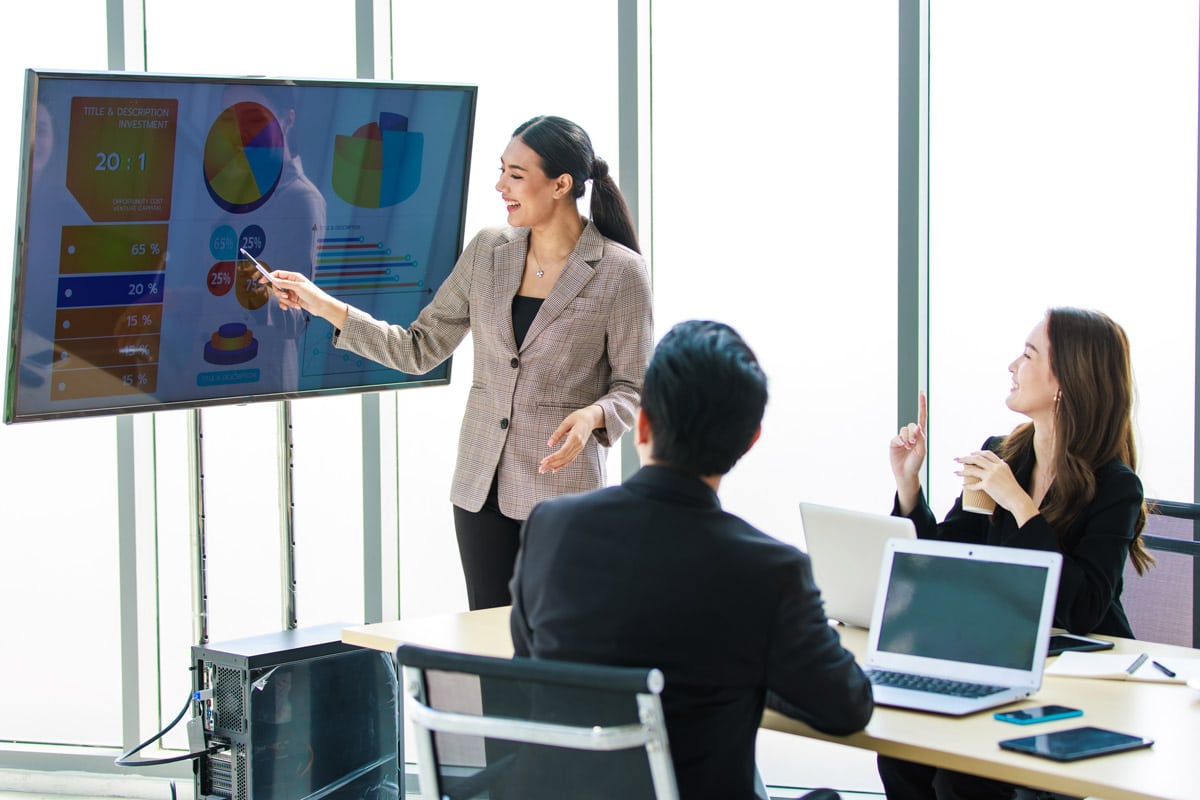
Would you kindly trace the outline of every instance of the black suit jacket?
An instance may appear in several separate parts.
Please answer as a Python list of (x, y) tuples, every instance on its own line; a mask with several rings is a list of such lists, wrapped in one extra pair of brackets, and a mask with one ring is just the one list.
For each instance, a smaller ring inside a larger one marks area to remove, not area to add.
[[(963, 511), (960, 496), (943, 522), (938, 524), (922, 492), (911, 515), (919, 537), (1061, 552), (1063, 563), (1053, 624), (1078, 634), (1097, 633), (1128, 638), (1134, 635), (1121, 603), (1124, 570), (1144, 496), (1140, 478), (1124, 463), (1115, 459), (1095, 470), (1095, 497), (1061, 538), (1039, 513), (1019, 528), (1013, 515), (1000, 506), (992, 516)], [(1015, 478), (1027, 492), (1031, 486), (1034, 460), (1032, 454), (1011, 466)], [(983, 447), (998, 453), (1005, 437), (989, 437)], [(892, 513), (899, 516), (898, 499)]]
[(672, 756), (682, 798), (753, 798), (754, 744), (768, 689), (780, 698), (772, 704), (818, 729), (832, 734), (848, 734), (864, 728), (874, 707), (869, 683), (827, 622), (807, 556), (722, 510), (716, 494), (698, 478), (664, 467), (645, 467), (620, 486), (540, 502), (527, 519), (512, 583), (511, 633), (517, 655), (595, 663), (660, 668), (667, 678), (663, 698)]

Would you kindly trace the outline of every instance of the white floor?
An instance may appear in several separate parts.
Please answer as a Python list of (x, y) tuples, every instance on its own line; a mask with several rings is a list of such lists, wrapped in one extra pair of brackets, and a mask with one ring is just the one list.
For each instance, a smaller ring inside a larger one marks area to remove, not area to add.
[[(0, 770), (0, 800), (95, 800), (100, 797), (109, 800), (171, 800), (171, 781), (167, 779), (130, 776), (101, 775), (63, 772), (46, 772), (11, 770)], [(180, 800), (194, 800), (191, 779), (176, 780), (176, 797)]]
[(107, 800), (141, 800), (133, 798), (113, 798), (103, 795), (99, 796), (93, 795), (73, 795), (51, 794), (43, 792), (6, 792), (0, 791), (0, 800), (96, 800), (97, 797), (103, 797)]
[[(796, 798), (810, 788), (827, 787), (838, 789), (845, 800), (863, 800), (883, 797), (876, 771), (874, 753), (849, 747), (763, 730), (759, 732), (757, 757), (758, 765), (772, 798)], [(171, 780), (160, 778), (113, 776), (50, 772), (27, 772), (16, 770), (0, 770), (0, 800), (95, 800), (102, 797), (111, 800), (172, 800)], [(194, 800), (191, 780), (176, 780), (175, 797), (179, 800)]]

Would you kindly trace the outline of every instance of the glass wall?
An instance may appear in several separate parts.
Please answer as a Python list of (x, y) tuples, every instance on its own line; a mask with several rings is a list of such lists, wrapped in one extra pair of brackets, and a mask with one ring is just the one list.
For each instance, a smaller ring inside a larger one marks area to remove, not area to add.
[[(467, 239), (484, 226), (504, 225), (504, 207), (494, 186), (498, 177), (499, 158), (515, 127), (539, 114), (553, 114), (574, 120), (588, 131), (597, 154), (607, 160), (614, 175), (619, 173), (617, 95), (617, 4), (568, 5), (556, 0), (524, 0), (516, 6), (481, 0), (450, 3), (393, 3), (393, 77), (402, 82), (475, 83), (479, 88), (466, 223)], [(470, 382), (472, 358), (469, 338), (455, 353), (451, 386), (396, 395), (396, 423), (399, 464), (400, 585), (402, 613), (407, 616), (465, 609), (465, 592), (453, 531), (449, 496), (460, 422)], [(616, 447), (607, 462), (610, 482), (621, 479)], [(580, 208), (586, 213), (586, 197)]]
[[(890, 507), (892, 488), (885, 444), (894, 432), (897, 341), (898, 8), (896, 2), (787, 4), (747, 0), (734, 13), (698, 14), (690, 3), (652, 4), (651, 167), (651, 206), (656, 332), (660, 336), (683, 319), (708, 318), (730, 323), (747, 339), (768, 374), (770, 398), (760, 440), (721, 484), (722, 507), (777, 537), (803, 546), (797, 503), (809, 501), (882, 512)], [(880, 792), (871, 754), (837, 747), (809, 749), (797, 759), (793, 737), (761, 730), (756, 758), (767, 784), (789, 786), (837, 785), (842, 790)]]
[[(40, 648), (37, 662), (6, 651), (0, 695), (0, 739), (120, 746), (123, 737), (147, 735), (173, 714), (189, 689), (189, 647), (194, 641), (192, 598), (191, 411), (137, 416), (135, 441), (122, 445), (135, 453), (139, 503), (149, 497), (150, 515), (138, 521), (137, 559), (118, 559), (117, 425), (113, 419), (28, 424), (0, 430), (6, 453), (3, 493), (11, 524), (5, 527), (4, 608), (38, 607), (44, 614), (18, 615), (5, 623), (25, 641), (35, 642), (46, 617), (61, 619), (86, 606), (88, 625), (58, 648)], [(457, 434), (472, 364), (468, 344), (456, 358), (453, 385), (383, 395), (385, 451), (398, 453), (400, 481), (386, 464), (381, 486), (363, 488), (365, 459), (363, 397), (333, 397), (292, 403), (298, 624), (364, 620), (365, 574), (388, 569), (388, 564), (365, 564), (363, 495), (382, 494), (384, 557), (396, 562), (396, 517), (400, 522), (403, 574), (389, 588), (402, 587), (406, 615), (464, 609), (465, 595), (450, 521), (449, 486)], [(467, 229), (503, 223), (503, 210), (492, 189), (498, 156), (516, 124), (538, 113), (557, 113), (576, 119), (591, 132), (597, 148), (617, 171), (616, 14), (586, 13), (590, 40), (576, 45), (591, 64), (583, 75), (549, 69), (537, 90), (514, 102), (509, 79), (496, 73), (495, 32), (510, 24), (512, 10), (477, 2), (468, 10), (479, 26), (462, 27), (463, 10), (414, 9), (374, 2), (376, 64), (397, 64), (382, 80), (476, 83), (481, 87)], [(208, 639), (215, 642), (280, 628), (283, 624), (279, 493), (279, 404), (215, 407), (201, 412)], [(126, 69), (166, 73), (337, 78), (356, 78), (355, 3), (333, 4), (334, 14), (302, 14), (288, 2), (182, 4), (149, 0), (125, 5)], [(104, 4), (51, 2), (20, 14), (8, 30), (54, 28), (61, 54), (39, 38), (17, 41), (7, 52), (10, 108), (20, 108), (24, 65), (104, 70), (110, 41), (121, 42), (121, 32), (108, 30)], [(562, 29), (562, 9), (553, 2), (534, 2), (520, 35), (544, 42)], [(138, 674), (122, 669), (122, 641), (136, 642)], [(139, 731), (123, 727), (122, 710), (136, 703), (123, 689), (138, 695)], [(123, 619), (122, 589), (139, 591), (136, 613)], [(80, 649), (89, 653), (89, 681), (78, 681)], [(170, 747), (187, 747), (181, 729), (165, 740)], [(17, 125), (10, 129), (10, 152), (17, 152)], [(619, 480), (619, 462), (614, 453), (609, 470)]]
[(1139, 397), (1141, 473), (1148, 496), (1191, 501), (1193, 483), (1197, 154), (1197, 4), (1190, 2), (1143, 3), (1132, 0), (1019, 1), (998, 3), (934, 2), (931, 6), (930, 154), (930, 478), (932, 506), (940, 516), (959, 492), (953, 457), (978, 448), (987, 436), (1006, 432), (1022, 420), (1003, 405), (1011, 382), (1007, 368), (1048, 306), (1067, 305), (1102, 309), (1124, 326), (1130, 338)]
[[(138, 703), (141, 733), (150, 733), (172, 716), (190, 690), (190, 645), (194, 643), (188, 412), (139, 416), (135, 455), (138, 492), (152, 512), (148, 524), (139, 523), (135, 556), (119, 560), (118, 519), (117, 426), (112, 418), (25, 424), (0, 430), (4, 453), (0, 491), (6, 514), (4, 558), (0, 560), (0, 608), (37, 609), (37, 613), (5, 615), (5, 630), (30, 647), (6, 648), (0, 659), (0, 740), (116, 746), (139, 731), (122, 731), (122, 709)], [(212, 642), (281, 628), (278, 405), (211, 408), (202, 412), (208, 571), (208, 634)], [(343, 14), (298, 14), (292, 2), (184, 4), (149, 0), (143, 4), (125, 4), (126, 69), (181, 74), (264, 74), (294, 77), (355, 78), (355, 5), (344, 2)], [(299, 572), (298, 591), (312, 612), (304, 624), (362, 617), (361, 479), (359, 437), (340, 430), (348, 416), (359, 425), (358, 398), (341, 398), (309, 405), (298, 416), (309, 446), (297, 465), (298, 483), (321, 474), (319, 485), (351, 500), (334, 514), (357, 535), (328, 548), (329, 507), (316, 492), (297, 499), (298, 530), (313, 537)], [(9, 36), (4, 54), (7, 106), (20, 109), (26, 67), (91, 70), (108, 68), (109, 40), (121, 42), (121, 32), (108, 30), (105, 3), (55, 0), (6, 12), (6, 29), (13, 33), (53, 29), (54, 36)], [(47, 620), (70, 623), (70, 636), (48, 636)], [(122, 645), (136, 640), (138, 660), (122, 665)], [(17, 153), (20, 131), (15, 117), (7, 137), (9, 153)], [(181, 727), (165, 741), (170, 747), (187, 747)], [(137, 592), (138, 613), (132, 618), (123, 602)], [(329, 466), (345, 458), (351, 468), (328, 475)], [(15, 191), (0, 207), (13, 220)], [(16, 159), (8, 162), (9, 186), (16, 186)], [(3, 263), (3, 286), (11, 283), (11, 262)], [(0, 314), (7, 332), (9, 308), (4, 302)], [(247, 39), (244, 47), (230, 43), (235, 35)]]
[(751, 0), (735, 14), (697, 15), (689, 4), (654, 4), (652, 22), (653, 257), (657, 331), (660, 336), (678, 321), (708, 317), (733, 324), (754, 348), (770, 379), (770, 399), (761, 439), (721, 486), (724, 505), (775, 536), (801, 542), (797, 503), (802, 500), (880, 511), (890, 507), (891, 488), (885, 443), (894, 432), (897, 334), (897, 5), (893, 1), (863, 4), (781, 4)]
[[(207, 570), (207, 634), (212, 643), (284, 628), (279, 464), (282, 457), (278, 403), (208, 408), (201, 412)], [(355, 19), (353, 3), (342, 3), (341, 13), (297, 13), (296, 5), (286, 0), (218, 0), (201, 5), (149, 0), (145, 3), (146, 71), (159, 73), (236, 75), (336, 79), (355, 79)], [(297, 622), (304, 626), (339, 620), (362, 622), (361, 401), (357, 396), (293, 402)], [(158, 494), (173, 500), (159, 505), (160, 547), (160, 601), (178, 615), (163, 627), (162, 680), (166, 709), (174, 711), (175, 697), (186, 697), (190, 640), (176, 634), (191, 632), (189, 592), (190, 553), (188, 500), (188, 412), (158, 413)], [(198, 32), (221, 32), (218, 39)]]
[[(121, 681), (115, 430), (111, 418), (0, 427), (0, 508), (4, 508), (4, 523), (0, 531), (0, 606), (7, 643), (0, 653), (0, 740), (105, 745), (121, 743)], [(0, 49), (0, 91), (8, 122), (0, 131), (0, 151), (10, 156), (0, 161), (0, 231), (4, 231), (0, 252), (11, 253), (21, 131), (21, 117), (26, 67), (96, 70), (107, 67), (104, 4), (79, 0), (52, 0), (5, 11), (6, 45)], [(12, 285), (12, 260), (0, 258), (0, 285), (6, 289), (0, 306), (0, 324), (7, 337), (10, 315), (7, 287)], [(52, 20), (55, 36), (16, 35), (44, 29)], [(37, 121), (65, 134), (61, 120)], [(81, 671), (81, 654), (87, 654), (86, 679)], [(53, 627), (61, 625), (64, 635), (54, 634)]]
[[(731, 14), (695, 14), (694, 5), (663, 0), (651, 6), (652, 104), (641, 122), (652, 160), (642, 194), (643, 243), (654, 273), (657, 335), (683, 319), (705, 317), (728, 321), (745, 335), (771, 376), (771, 398), (762, 438), (721, 487), (724, 507), (779, 537), (802, 544), (796, 505), (801, 499), (885, 512), (893, 492), (885, 445), (895, 429), (897, 367), (897, 3), (781, 4), (746, 0)], [(930, 292), (931, 499), (940, 512), (957, 493), (951, 458), (1017, 422), (1004, 408), (1008, 365), (1047, 305), (1102, 307), (1130, 331), (1139, 386), (1143, 476), (1150, 495), (1188, 500), (1193, 482), (1198, 13), (1194, 3), (1099, 0), (968, 4), (933, 1), (931, 16)], [(23, 645), (0, 652), (0, 740), (116, 747), (133, 734), (121, 715), (137, 698), (141, 739), (173, 714), (187, 692), (192, 620), (189, 411), (139, 417), (133, 442), (139, 510), (148, 496), (153, 518), (138, 523), (136, 562), (119, 558), (118, 422), (102, 419), (0, 426), (0, 500), (5, 510), (0, 577), (3, 630)], [(380, 484), (384, 558), (376, 565), (364, 544), (364, 484), (375, 442), (364, 442), (363, 397), (336, 397), (293, 402), (298, 623), (362, 620), (368, 575), (398, 559), (397, 603), (404, 617), (464, 609), (466, 604), (447, 495), (472, 363), (469, 342), (455, 356), (452, 384), (379, 396), (385, 466)], [(466, 234), (504, 221), (494, 181), (499, 156), (514, 126), (535, 114), (556, 113), (579, 121), (618, 175), (617, 8), (535, 0), (509, 4), (465, 0), (444, 4), (375, 2), (384, 79), (479, 85)], [(202, 411), (210, 639), (218, 641), (282, 627), (278, 405), (259, 404)], [(194, 4), (148, 0), (124, 5), (133, 25), (126, 67), (161, 72), (354, 78), (356, 3), (340, 0), (317, 16), (286, 0)], [(20, 107), (24, 66), (98, 70), (107, 67), (105, 4), (89, 0), (47, 0), (7, 13), (1, 86), (11, 110)], [(136, 627), (138, 676), (120, 656), (131, 625)], [(15, 116), (0, 144), (16, 154), (20, 135)], [(0, 194), (0, 218), (16, 213), (11, 192)], [(50, 635), (47, 620), (69, 622), (70, 636)], [(136, 615), (122, 604), (133, 587), (139, 592)], [(0, 285), (9, 285), (11, 264), (2, 263)], [(0, 170), (16, 183), (16, 159)], [(13, 35), (53, 28), (54, 36)], [(614, 452), (609, 480), (620, 479)]]
[[(209, 635), (215, 641), (281, 628), (279, 474), (279, 410), (275, 403), (203, 410), (206, 526), (209, 534)], [(232, 0), (194, 5), (159, 0), (146, 3), (146, 68), (151, 72), (355, 79), (355, 22), (353, 5), (346, 3), (342, 13), (314, 15), (296, 12), (295, 4), (280, 0), (248, 4)], [(297, 402), (297, 434), (305, 444), (295, 452), (300, 486), (309, 487), (309, 478), (320, 473), (325, 488), (296, 496), (297, 536), (308, 533), (312, 547), (297, 548), (306, 555), (320, 546), (329, 503), (312, 502), (321, 497), (350, 498), (340, 514), (349, 526), (361, 530), (359, 482), (357, 436), (327, 435), (359, 421), (357, 398), (339, 398), (332, 402)], [(323, 589), (348, 598), (346, 605), (333, 604), (335, 617), (344, 608), (351, 609), (350, 620), (361, 620), (361, 537), (339, 537), (338, 548), (320, 548), (321, 559), (298, 565), (298, 608), (309, 592), (313, 595), (310, 607), (328, 606)], [(221, 42), (194, 34), (198, 30), (224, 30), (230, 35)], [(302, 625), (330, 621), (315, 614), (303, 620)], [(330, 483), (343, 488), (342, 475), (354, 484), (349, 491), (337, 491)], [(328, 469), (330, 463), (349, 462), (350, 471)], [(321, 525), (310, 525), (309, 513), (319, 517)], [(244, 36), (245, 46), (233, 45), (231, 39)], [(230, 25), (214, 26), (213, 20), (230, 20)]]

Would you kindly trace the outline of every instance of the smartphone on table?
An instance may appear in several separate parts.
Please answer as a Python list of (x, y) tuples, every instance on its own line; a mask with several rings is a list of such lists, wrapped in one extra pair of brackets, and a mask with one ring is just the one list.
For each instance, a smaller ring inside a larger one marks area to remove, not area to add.
[(1036, 707), (1017, 709), (1007, 711), (997, 712), (993, 715), (995, 719), (1016, 724), (1025, 725), (1067, 718), (1082, 716), (1082, 710), (1060, 705), (1045, 705)]

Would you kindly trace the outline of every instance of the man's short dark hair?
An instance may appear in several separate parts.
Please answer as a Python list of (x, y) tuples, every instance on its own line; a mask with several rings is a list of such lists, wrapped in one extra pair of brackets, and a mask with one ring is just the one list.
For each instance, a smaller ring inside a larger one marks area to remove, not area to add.
[(732, 327), (719, 322), (694, 320), (677, 324), (659, 342), (647, 371), (642, 392), (642, 408), (650, 424), (653, 439), (652, 456), (655, 460), (696, 475), (722, 475), (728, 472), (751, 445), (760, 426), (767, 400), (767, 379), (752, 350)]

